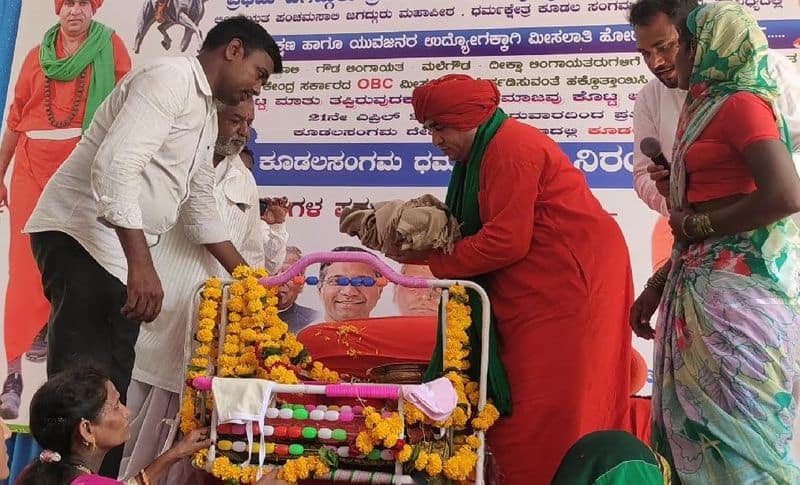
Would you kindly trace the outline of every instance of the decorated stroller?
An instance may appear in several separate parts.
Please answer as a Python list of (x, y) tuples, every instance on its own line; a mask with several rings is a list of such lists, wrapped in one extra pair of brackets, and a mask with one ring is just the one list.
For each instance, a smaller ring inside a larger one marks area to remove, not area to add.
[[(228, 483), (253, 483), (261, 477), (266, 465), (281, 467), (277, 477), (290, 482), (305, 479), (367, 483), (470, 482), (484, 484), (485, 432), (499, 416), (497, 410), (487, 402), (487, 381), (490, 310), (488, 297), (483, 289), (473, 282), (416, 278), (400, 275), (372, 254), (361, 252), (333, 252), (307, 254), (282, 274), (266, 278), (265, 272), (242, 267), (236, 269), (233, 281), (224, 283), (212, 278), (198, 291), (197, 330), (187, 335), (186, 351), (188, 358), (186, 386), (181, 397), (180, 428), (184, 433), (198, 426), (210, 426), (213, 446), (196, 454), (192, 463)], [(442, 315), (443, 377), (427, 384), (343, 383), (338, 373), (313, 360), (277, 315), (276, 287), (291, 281), (295, 284), (317, 284), (317, 277), (302, 277), (306, 267), (314, 263), (357, 262), (369, 265), (383, 276), (376, 278), (342, 278), (337, 284), (386, 286), (389, 282), (411, 288), (442, 288)], [(465, 372), (469, 367), (469, 340), (465, 330), (472, 324), (466, 289), (473, 289), (482, 301), (480, 373), (476, 383)], [(174, 425), (167, 446), (172, 444), (178, 427)]]

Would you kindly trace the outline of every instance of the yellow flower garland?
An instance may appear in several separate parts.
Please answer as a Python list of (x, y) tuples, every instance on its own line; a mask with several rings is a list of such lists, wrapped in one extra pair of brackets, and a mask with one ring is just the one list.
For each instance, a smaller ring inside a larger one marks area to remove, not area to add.
[[(222, 302), (222, 284), (218, 278), (209, 278), (204, 285), (198, 316), (198, 326), (194, 337), (198, 343), (187, 369), (187, 379), (211, 375), (227, 377), (259, 377), (282, 383), (296, 383), (300, 380), (293, 369), (306, 370), (312, 379), (327, 382), (339, 382), (339, 374), (326, 368), (319, 362), (312, 362), (302, 345), (288, 329), (287, 324), (278, 317), (276, 288), (263, 288), (258, 279), (268, 276), (265, 270), (238, 266), (232, 274), (234, 280), (229, 289), (230, 298), (227, 304), (227, 324), (221, 353), (218, 352), (220, 313)], [(217, 478), (245, 484), (254, 483), (258, 466), (233, 464), (226, 456), (218, 456), (212, 466), (212, 474)], [(181, 429), (185, 434), (199, 426), (195, 411), (196, 390), (186, 385), (181, 406)], [(320, 476), (330, 472), (326, 464), (302, 456), (299, 460), (290, 460), (283, 466), (288, 468), (287, 478), (303, 475), (305, 467)], [(193, 456), (193, 463), (199, 468), (205, 467), (208, 450), (202, 450)]]
[(455, 285), (450, 288), (450, 297), (447, 303), (446, 344), (444, 351), (444, 362), (445, 376), (452, 384), (458, 397), (457, 406), (450, 418), (443, 422), (432, 422), (413, 404), (405, 403), (404, 418), (409, 425), (420, 423), (445, 428), (464, 430), (469, 422), (474, 432), (467, 437), (464, 444), (456, 448), (456, 452), (447, 458), (435, 452), (419, 450), (413, 467), (420, 471), (425, 470), (427, 474), (432, 476), (443, 472), (446, 477), (452, 480), (466, 480), (475, 468), (477, 461), (477, 452), (480, 442), (476, 432), (488, 430), (500, 416), (494, 404), (489, 403), (473, 418), (473, 411), (477, 406), (479, 398), (479, 386), (464, 373), (470, 368), (469, 358), (470, 352), (467, 330), (472, 324), (468, 293), (462, 285)]
[[(187, 379), (209, 375), (215, 364), (217, 332), (222, 295), (221, 282), (218, 278), (209, 278), (206, 282), (202, 291), (202, 300), (199, 307), (198, 315), (199, 319), (195, 339), (199, 344), (196, 349), (187, 370)], [(180, 420), (180, 428), (183, 433), (187, 433), (199, 426), (195, 411), (196, 390), (187, 385), (184, 389), (183, 401), (181, 405)]]
[[(259, 377), (282, 383), (296, 383), (300, 380), (294, 370), (304, 370), (313, 381), (339, 382), (339, 374), (326, 368), (320, 362), (313, 362), (284, 322), (278, 318), (276, 288), (263, 288), (257, 281), (268, 274), (262, 269), (252, 269), (242, 266), (235, 269), (226, 310), (228, 320), (221, 354), (216, 362), (222, 291), (220, 279), (210, 278), (204, 287), (195, 339), (199, 342), (187, 370), (187, 379), (210, 375), (216, 367), (216, 375), (236, 377)], [(475, 433), (460, 441), (455, 451), (445, 458), (442, 454), (404, 444), (398, 453), (399, 461), (406, 463), (414, 459), (413, 467), (431, 476), (443, 475), (452, 480), (465, 481), (476, 468), (479, 443), (476, 431), (487, 430), (499, 418), (499, 411), (490, 403), (474, 417), (473, 410), (478, 402), (478, 385), (465, 374), (469, 367), (469, 339), (466, 332), (472, 322), (465, 287), (457, 285), (450, 288), (451, 297), (447, 304), (447, 344), (445, 348), (445, 375), (455, 388), (459, 405), (446, 422), (432, 422), (418, 409), (409, 403), (405, 405), (404, 418), (408, 424), (422, 423), (446, 428), (465, 429), (469, 422)], [(385, 418), (373, 408), (367, 407), (364, 411), (366, 429), (356, 436), (356, 449), (367, 455), (377, 446), (394, 448), (403, 433), (403, 419), (396, 412)], [(329, 466), (318, 456), (305, 456), (285, 461), (277, 477), (292, 484), (301, 479), (327, 476), (330, 472)], [(212, 474), (219, 479), (246, 484), (255, 482), (258, 466), (233, 464), (226, 456), (218, 456), (212, 465)], [(194, 407), (196, 392), (186, 385), (181, 411), (181, 430), (185, 433), (198, 426)], [(206, 464), (208, 450), (202, 450), (193, 457), (194, 465), (201, 468)]]
[[(228, 457), (224, 456), (220, 456), (214, 459), (212, 466), (212, 474), (217, 478), (226, 482), (249, 484), (255, 483), (259, 468), (257, 465), (248, 465), (244, 466), (232, 463)], [(200, 463), (205, 465), (204, 461), (198, 459), (196, 455), (193, 461), (195, 464)], [(266, 473), (272, 468), (268, 466), (263, 466), (262, 472)]]
[(283, 465), (278, 473), (277, 478), (291, 483), (295, 483), (299, 480), (311, 478), (321, 478), (330, 474), (330, 467), (317, 456), (303, 456), (298, 458), (289, 460)]
[(356, 446), (359, 451), (364, 454), (368, 454), (373, 450), (375, 446), (381, 445), (385, 448), (393, 448), (397, 443), (403, 433), (403, 421), (399, 413), (393, 412), (390, 416), (385, 418), (372, 407), (366, 407), (363, 412), (366, 430), (359, 433), (356, 438)]

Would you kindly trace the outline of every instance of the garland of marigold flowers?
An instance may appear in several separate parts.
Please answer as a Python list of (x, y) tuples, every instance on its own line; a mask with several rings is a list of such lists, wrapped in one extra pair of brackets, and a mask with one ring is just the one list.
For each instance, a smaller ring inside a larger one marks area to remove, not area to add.
[(488, 430), (499, 417), (499, 412), (493, 404), (487, 403), (481, 411), (475, 416), (473, 410), (477, 408), (479, 397), (479, 384), (470, 380), (466, 372), (470, 367), (469, 359), (470, 351), (467, 330), (472, 323), (470, 314), (469, 299), (465, 288), (459, 284), (449, 288), (450, 297), (447, 303), (446, 344), (444, 351), (444, 362), (445, 376), (452, 384), (458, 396), (457, 406), (450, 418), (443, 422), (433, 422), (411, 403), (405, 403), (404, 418), (409, 425), (420, 423), (443, 428), (452, 428), (456, 430), (465, 430), (470, 423), (473, 433), (460, 441), (454, 451), (446, 458), (438, 453), (424, 450), (419, 446), (410, 453), (398, 455), (401, 462), (413, 461), (414, 468), (420, 471), (425, 470), (428, 475), (433, 476), (443, 472), (446, 477), (452, 480), (466, 480), (475, 468), (477, 461), (477, 453), (480, 443), (477, 432)]
[[(233, 281), (229, 291), (230, 297), (226, 307), (228, 320), (220, 353), (217, 348), (222, 300), (222, 284), (218, 278), (209, 278), (204, 285), (198, 316), (198, 326), (194, 337), (198, 343), (187, 370), (186, 380), (214, 374), (223, 377), (258, 377), (281, 383), (298, 383), (299, 379), (295, 371), (304, 371), (312, 379), (325, 382), (339, 382), (339, 375), (319, 362), (313, 362), (303, 346), (288, 329), (288, 325), (279, 319), (277, 307), (277, 288), (263, 288), (258, 279), (268, 276), (265, 270), (238, 266), (233, 273)], [(245, 484), (254, 482), (259, 467), (251, 465), (244, 466), (232, 463), (228, 457), (218, 456), (212, 465), (212, 474), (217, 478)], [(315, 457), (303, 457), (287, 461), (282, 469), (287, 481), (295, 476), (307, 479), (307, 469), (319, 476), (329, 473), (328, 466)], [(197, 392), (187, 384), (181, 409), (181, 430), (186, 433), (199, 426), (194, 407)], [(201, 450), (192, 458), (196, 467), (203, 468), (207, 462), (208, 450)]]
[[(208, 376), (210, 371), (214, 366), (217, 353), (219, 310), (222, 298), (221, 281), (217, 278), (209, 278), (206, 282), (202, 291), (202, 297), (198, 314), (199, 319), (195, 339), (198, 343), (193, 356), (187, 369), (187, 380), (203, 376)], [(196, 392), (192, 387), (187, 385), (184, 389), (183, 403), (181, 403), (180, 426), (182, 432), (187, 433), (199, 426), (195, 410)]]
[(366, 456), (377, 446), (381, 445), (386, 448), (395, 448), (403, 433), (403, 421), (399, 413), (394, 412), (389, 416), (385, 418), (372, 407), (366, 407), (363, 412), (366, 430), (362, 431), (357, 435), (355, 443), (358, 450)]
[[(282, 383), (298, 383), (297, 371), (303, 371), (314, 381), (339, 382), (339, 374), (312, 360), (301, 344), (278, 316), (276, 289), (263, 287), (257, 280), (267, 275), (266, 271), (240, 266), (234, 270), (227, 309), (228, 319), (222, 351), (216, 362), (222, 292), (221, 283), (216, 277), (208, 279), (203, 290), (195, 339), (199, 342), (187, 370), (187, 379), (210, 375), (216, 366), (216, 375), (230, 377), (258, 377)], [(475, 469), (480, 442), (476, 432), (488, 430), (500, 416), (497, 410), (490, 402), (475, 416), (473, 412), (479, 402), (478, 384), (468, 378), (470, 347), (466, 331), (472, 323), (466, 290), (463, 286), (455, 285), (450, 288), (450, 298), (447, 304), (447, 342), (444, 352), (445, 376), (454, 385), (458, 398), (457, 406), (450, 418), (443, 422), (432, 422), (418, 409), (410, 403), (405, 404), (404, 417), (408, 424), (422, 423), (439, 427), (463, 430), (470, 424), (474, 434), (457, 437), (456, 446), (446, 457), (437, 452), (423, 449), (423, 445), (412, 446), (402, 442), (403, 421), (396, 412), (385, 418), (371, 406), (364, 410), (366, 429), (356, 437), (356, 447), (366, 455), (377, 445), (397, 449), (398, 460), (433, 477), (442, 474), (452, 480), (466, 481)], [(331, 473), (328, 465), (318, 456), (304, 456), (286, 461), (277, 477), (291, 483), (312, 477), (322, 477)], [(232, 463), (228, 457), (218, 456), (211, 467), (214, 477), (235, 483), (254, 483), (259, 467), (251, 465), (244, 466)], [(181, 412), (181, 430), (185, 433), (199, 426), (194, 407), (196, 392), (186, 385)], [(202, 469), (207, 463), (207, 450), (202, 450), (193, 457), (194, 465)]]

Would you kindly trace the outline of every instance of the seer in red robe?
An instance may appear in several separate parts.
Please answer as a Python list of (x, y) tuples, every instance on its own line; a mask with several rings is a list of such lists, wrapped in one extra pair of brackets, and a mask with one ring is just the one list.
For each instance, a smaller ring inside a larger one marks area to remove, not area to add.
[[(104, 0), (55, 0), (55, 9), (60, 21), (45, 33), (42, 43), (31, 50), (24, 59), (15, 88), (6, 128), (0, 147), (0, 207), (7, 204), (10, 214), (9, 279), (5, 298), (4, 335), (8, 372), (0, 399), (0, 416), (5, 419), (17, 419), (22, 389), (21, 359), (24, 353), (30, 361), (40, 362), (46, 358), (46, 326), (51, 308), (43, 293), (40, 274), (33, 257), (28, 235), (22, 232), (47, 182), (72, 151), (91, 120), (94, 111), (115, 85), (131, 68), (131, 60), (122, 39), (111, 29), (91, 19)], [(9, 192), (3, 182), (13, 156), (14, 161)]]
[[(462, 223), (462, 236), (451, 254), (438, 253), (390, 255), (402, 263), (426, 260), (436, 278), (479, 280), (488, 291), (498, 337), (496, 366), (504, 367), (510, 393), (506, 409), (511, 415), (502, 416), (488, 432), (488, 444), (496, 466), (497, 480), (504, 485), (549, 484), (565, 452), (585, 434), (598, 430), (629, 429), (630, 362), (632, 336), (628, 321), (633, 289), (628, 249), (619, 226), (589, 190), (584, 174), (576, 169), (555, 141), (533, 127), (508, 118), (498, 106), (500, 95), (493, 82), (460, 75), (449, 75), (416, 88), (412, 98), (416, 119), (431, 131), (433, 143), (456, 163), (448, 190), (447, 205)], [(490, 397), (496, 404), (503, 388), (502, 371), (490, 376)], [(473, 325), (480, 323), (473, 310)]]

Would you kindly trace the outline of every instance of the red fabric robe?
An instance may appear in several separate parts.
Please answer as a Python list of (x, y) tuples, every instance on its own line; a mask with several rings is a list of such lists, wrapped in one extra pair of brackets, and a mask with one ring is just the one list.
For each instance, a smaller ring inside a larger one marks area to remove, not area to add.
[[(8, 361), (14, 360), (29, 349), (34, 338), (49, 320), (50, 305), (43, 293), (39, 271), (32, 254), (28, 235), (22, 232), (47, 182), (72, 151), (79, 139), (57, 140), (29, 139), (24, 132), (39, 130), (53, 130), (46, 113), (44, 96), (45, 78), (39, 63), (39, 46), (27, 53), (14, 89), (14, 96), (7, 120), (7, 129), (20, 133), (14, 156), (14, 163), (9, 191), (10, 233), (9, 262), (9, 280), (6, 292), (4, 320), (6, 356)], [(51, 93), (54, 117), (58, 120), (66, 119), (69, 115), (78, 83), (78, 78), (72, 81), (53, 81)], [(116, 80), (120, 80), (131, 68), (131, 60), (123, 41), (116, 33), (111, 39), (113, 45)], [(67, 128), (82, 128), (91, 71), (91, 64), (88, 69), (82, 102), (74, 119)], [(59, 34), (56, 41), (56, 54), (60, 59), (66, 56)]]
[(593, 196), (582, 173), (576, 169), (555, 142), (531, 126), (509, 119), (503, 124), (487, 148), (481, 167), (479, 201), (482, 230), (458, 242), (452, 254), (433, 253), (428, 262), (434, 275), (440, 278), (462, 278), (488, 273), (490, 298), (500, 337), (500, 351), (510, 382), (514, 414), (499, 421), (489, 432), (489, 444), (497, 464), (500, 483), (507, 485), (548, 484), (569, 447), (587, 432), (606, 429), (630, 430), (629, 411), (631, 332), (628, 321), (633, 292), (628, 250), (619, 226)]

